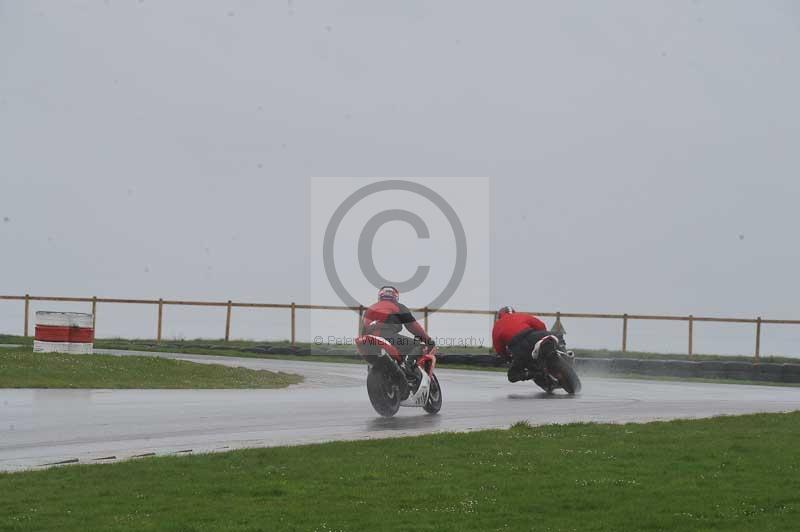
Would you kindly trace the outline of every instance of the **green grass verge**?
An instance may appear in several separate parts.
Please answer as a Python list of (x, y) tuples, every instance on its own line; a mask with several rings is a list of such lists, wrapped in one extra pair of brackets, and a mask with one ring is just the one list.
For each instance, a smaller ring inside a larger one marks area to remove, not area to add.
[(77, 466), (41, 471), (0, 475), (0, 491), (3, 495), (0, 530), (119, 531), (319, 531), (394, 530), (465, 531), (522, 530), (639, 531), (646, 530), (711, 531), (796, 530), (800, 517), (800, 412), (633, 425), (574, 425), (531, 427), (520, 423), (509, 430), (253, 450), (201, 456), (152, 458), (107, 465)]
[(34, 353), (29, 350), (14, 350), (0, 349), (0, 388), (98, 388), (199, 389), (280, 388), (303, 381), (299, 375), (207, 364), (203, 364), (145, 356), (73, 355), (54, 353)]

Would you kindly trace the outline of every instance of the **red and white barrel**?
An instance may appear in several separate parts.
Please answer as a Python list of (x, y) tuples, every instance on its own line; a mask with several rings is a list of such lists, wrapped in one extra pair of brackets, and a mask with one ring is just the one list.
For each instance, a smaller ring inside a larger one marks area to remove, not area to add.
[(93, 350), (94, 331), (92, 314), (81, 313), (36, 311), (34, 352), (56, 352), (76, 354), (92, 354)]

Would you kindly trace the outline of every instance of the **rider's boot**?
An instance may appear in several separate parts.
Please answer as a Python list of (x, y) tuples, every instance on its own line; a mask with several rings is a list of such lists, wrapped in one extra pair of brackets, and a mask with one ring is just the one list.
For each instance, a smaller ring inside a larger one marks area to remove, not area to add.
[(527, 368), (521, 368), (517, 366), (512, 365), (509, 369), (507, 373), (508, 380), (513, 383), (516, 382), (527, 380), (530, 378), (531, 374)]
[(404, 369), (410, 381), (411, 392), (416, 393), (422, 381), (421, 372), (417, 365), (418, 356), (408, 355), (405, 360)]

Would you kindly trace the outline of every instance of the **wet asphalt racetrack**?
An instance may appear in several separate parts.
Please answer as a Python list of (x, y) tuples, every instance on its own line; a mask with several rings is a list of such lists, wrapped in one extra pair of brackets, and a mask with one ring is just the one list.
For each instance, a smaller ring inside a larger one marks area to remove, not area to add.
[(366, 365), (177, 354), (123, 352), (96, 350), (122, 356), (136, 354), (303, 374), (305, 382), (280, 390), (104, 390), (0, 389), (0, 471), (11, 471), (63, 463), (99, 463), (152, 454), (160, 455), (223, 451), (229, 449), (414, 435), (432, 432), (503, 428), (523, 419), (533, 424), (580, 422), (635, 422), (749, 413), (800, 410), (800, 387), (792, 387), (600, 378), (582, 376), (583, 392), (573, 398), (560, 391), (549, 397), (530, 382), (510, 384), (501, 372), (437, 369), (443, 390), (444, 405), (439, 415), (428, 415), (420, 408), (402, 408), (395, 418), (386, 419), (376, 415), (369, 402), (365, 387)]

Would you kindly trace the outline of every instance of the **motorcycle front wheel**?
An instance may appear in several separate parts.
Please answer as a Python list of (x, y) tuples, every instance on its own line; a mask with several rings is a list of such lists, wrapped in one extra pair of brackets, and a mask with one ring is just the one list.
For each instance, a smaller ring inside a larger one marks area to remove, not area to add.
[(560, 356), (556, 356), (551, 361), (548, 368), (551, 374), (555, 377), (566, 392), (572, 395), (580, 392), (581, 388), (581, 382), (577, 374), (571, 364), (566, 360)]
[(373, 407), (378, 414), (384, 417), (391, 417), (395, 415), (399, 409), (401, 401), (398, 388), (387, 373), (378, 367), (373, 366), (369, 371), (367, 378), (367, 389), (370, 401)]

